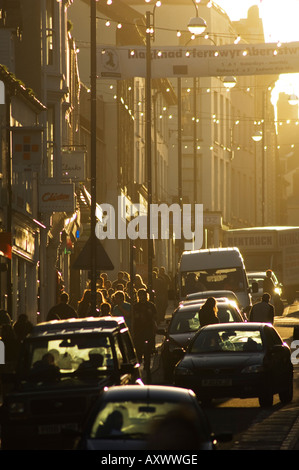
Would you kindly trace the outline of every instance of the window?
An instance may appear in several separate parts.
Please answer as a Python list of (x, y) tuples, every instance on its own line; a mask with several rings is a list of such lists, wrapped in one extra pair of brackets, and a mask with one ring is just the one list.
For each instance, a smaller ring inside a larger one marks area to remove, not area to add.
[(54, 50), (54, 0), (47, 0), (46, 7), (46, 61), (47, 65), (53, 65), (54, 61), (54, 54), (53, 56)]
[(53, 177), (54, 175), (54, 136), (55, 118), (54, 107), (53, 105), (49, 105), (47, 111), (47, 176), (49, 177)]

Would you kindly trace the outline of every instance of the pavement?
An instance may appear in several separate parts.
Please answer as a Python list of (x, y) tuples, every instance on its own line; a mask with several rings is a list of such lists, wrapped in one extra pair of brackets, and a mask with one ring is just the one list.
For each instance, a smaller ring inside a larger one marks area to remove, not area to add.
[[(258, 416), (248, 429), (240, 435), (234, 437), (230, 450), (299, 450), (299, 402), (294, 402), (286, 406), (278, 405), (278, 409), (273, 412), (273, 408), (267, 409), (262, 409)], [(281, 328), (285, 327), (293, 329), (299, 328), (299, 303), (297, 302), (291, 306), (287, 306), (284, 311), (283, 315), (275, 317), (274, 326)], [(157, 334), (156, 341), (157, 353), (153, 355), (151, 365), (151, 377), (143, 376), (145, 383), (149, 383), (146, 379), (149, 378), (151, 383), (156, 384), (163, 384), (164, 379), (160, 359), (159, 348), (161, 344), (163, 337)], [(169, 305), (165, 318), (165, 325), (174, 310), (174, 305)], [(293, 339), (290, 336), (288, 343)], [(163, 328), (163, 325), (158, 326)]]

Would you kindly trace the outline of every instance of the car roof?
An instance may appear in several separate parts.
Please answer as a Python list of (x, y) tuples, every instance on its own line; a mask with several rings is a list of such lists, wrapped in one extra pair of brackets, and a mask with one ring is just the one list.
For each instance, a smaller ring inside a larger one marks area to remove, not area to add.
[(234, 330), (234, 329), (251, 331), (258, 330), (262, 330), (267, 326), (271, 328), (274, 328), (272, 324), (268, 323), (254, 322), (244, 322), (239, 323), (233, 322), (232, 323), (218, 324), (213, 324), (202, 327), (200, 331), (215, 330), (220, 330), (227, 329)]
[(78, 333), (93, 333), (112, 332), (117, 329), (126, 327), (123, 317), (112, 317), (102, 317), (98, 318), (96, 317), (78, 318), (80, 319), (75, 318), (63, 320), (55, 320), (38, 324), (34, 326), (28, 338), (60, 334), (61, 335), (66, 335)]
[(266, 276), (266, 271), (258, 271), (256, 272), (247, 272), (247, 276), (251, 277), (258, 276), (264, 276), (262, 277)]
[[(188, 301), (184, 301), (178, 305), (176, 311), (182, 310), (183, 309), (190, 310), (197, 306), (200, 307), (204, 304), (207, 299), (195, 299)], [(234, 307), (234, 308), (238, 309), (238, 307), (235, 301), (223, 298), (218, 298), (216, 299), (217, 305), (217, 307), (224, 306)]]
[(187, 300), (195, 299), (195, 298), (198, 294), (199, 298), (203, 296), (206, 298), (213, 296), (216, 297), (214, 296), (224, 297), (228, 295), (232, 295), (232, 296), (236, 297), (236, 295), (233, 291), (229, 290), (212, 290), (208, 291), (203, 291), (195, 292), (191, 293), (186, 296)]
[(190, 397), (196, 397), (193, 391), (188, 389), (177, 387), (172, 386), (154, 385), (121, 385), (119, 386), (113, 386), (106, 389), (101, 397), (108, 401), (127, 400), (127, 399), (136, 400), (134, 399), (143, 400), (148, 400), (149, 402), (152, 400), (158, 400), (163, 399), (171, 401), (176, 400), (190, 400)]

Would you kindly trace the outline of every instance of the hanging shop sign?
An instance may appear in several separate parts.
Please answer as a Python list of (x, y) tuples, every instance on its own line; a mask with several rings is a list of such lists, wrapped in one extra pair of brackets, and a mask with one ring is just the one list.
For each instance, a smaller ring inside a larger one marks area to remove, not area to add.
[(12, 133), (12, 161), (14, 167), (18, 167), (23, 170), (25, 168), (29, 168), (37, 171), (40, 167), (42, 159), (42, 127), (11, 127)]
[(74, 212), (76, 204), (75, 187), (73, 183), (66, 183), (64, 184), (50, 184), (40, 185), (39, 192), (39, 211), (43, 213), (62, 212)]
[[(299, 42), (291, 42), (278, 45), (274, 43), (250, 44), (233, 44), (218, 46), (214, 45), (198, 46), (169, 46), (151, 47), (151, 78), (223, 76), (231, 75), (235, 76), (292, 73), (299, 72)], [(119, 47), (100, 45), (97, 50), (97, 73), (100, 78), (107, 78), (122, 79), (146, 76), (146, 48), (142, 46), (123, 46)]]
[(62, 177), (63, 181), (85, 181), (85, 165), (86, 155), (84, 151), (70, 150), (72, 151), (62, 151), (61, 155), (62, 165)]

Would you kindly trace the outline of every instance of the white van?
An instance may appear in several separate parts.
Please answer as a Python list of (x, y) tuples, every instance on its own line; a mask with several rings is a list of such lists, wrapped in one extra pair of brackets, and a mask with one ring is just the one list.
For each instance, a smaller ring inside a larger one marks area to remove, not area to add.
[(235, 293), (239, 301), (239, 303), (243, 311), (247, 311), (252, 304), (250, 290), (243, 259), (238, 248), (215, 248), (213, 249), (203, 249), (195, 251), (186, 251), (182, 253), (178, 268), (178, 276), (179, 296), (180, 300), (185, 300), (187, 295), (195, 292), (208, 291), (229, 290)]

